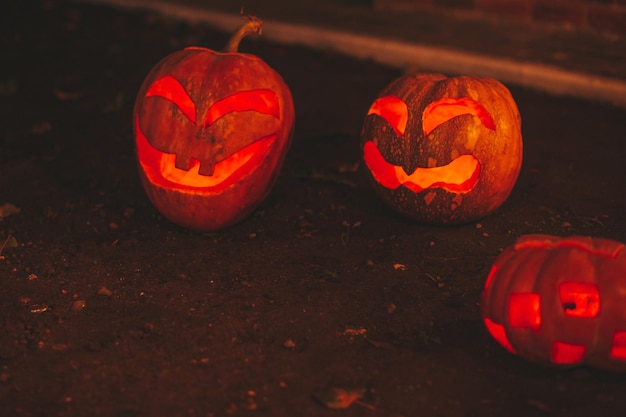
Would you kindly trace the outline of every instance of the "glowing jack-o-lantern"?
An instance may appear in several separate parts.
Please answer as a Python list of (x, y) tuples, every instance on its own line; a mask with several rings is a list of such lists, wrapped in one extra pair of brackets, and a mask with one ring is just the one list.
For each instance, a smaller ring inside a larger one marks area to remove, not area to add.
[(154, 205), (165, 217), (182, 226), (200, 230), (217, 230), (231, 225), (244, 219), (265, 199), (274, 184), (290, 145), (294, 121), (294, 108), (291, 93), (281, 76), (256, 56), (236, 52), (242, 38), (253, 33), (261, 34), (262, 23), (259, 19), (252, 17), (234, 34), (224, 51), (220, 52), (198, 47), (190, 47), (173, 53), (163, 59), (150, 71), (139, 90), (134, 109), (134, 127), (137, 155), (142, 182), (148, 196)]
[(383, 200), (400, 213), (421, 222), (439, 224), (460, 224), (480, 219), (497, 209), (508, 197), (518, 177), (522, 161), (521, 119), (516, 105), (508, 89), (497, 80), (465, 76), (450, 78), (440, 74), (413, 74), (398, 78), (386, 87), (370, 107), (361, 134), (363, 157), (374, 187)]
[(516, 243), (502, 252), (493, 265), (487, 279), (482, 296), (481, 308), (484, 322), (491, 335), (507, 350), (533, 362), (563, 367), (583, 365), (614, 371), (626, 371), (626, 245), (613, 240), (578, 236), (566, 238), (544, 235), (527, 235), (518, 239)]

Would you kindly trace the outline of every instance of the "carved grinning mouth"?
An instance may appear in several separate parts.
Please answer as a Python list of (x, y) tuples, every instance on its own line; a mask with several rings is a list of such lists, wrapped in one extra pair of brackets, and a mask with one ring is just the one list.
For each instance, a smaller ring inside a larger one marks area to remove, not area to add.
[(373, 141), (367, 141), (364, 146), (364, 159), (376, 181), (387, 188), (395, 189), (402, 185), (417, 193), (429, 188), (441, 188), (453, 192), (465, 192), (471, 190), (478, 182), (480, 171), (480, 165), (475, 157), (468, 154), (459, 156), (447, 165), (430, 168), (417, 168), (412, 174), (407, 174), (402, 166), (393, 165), (385, 160)]
[(213, 175), (208, 176), (199, 174), (200, 162), (195, 158), (190, 159), (189, 170), (183, 170), (176, 167), (176, 155), (159, 151), (150, 144), (140, 128), (138, 117), (135, 122), (137, 151), (140, 164), (149, 181), (154, 184), (164, 188), (172, 188), (202, 191), (218, 192), (237, 182), (254, 170), (260, 163), (268, 152), (277, 137), (276, 133), (258, 140), (225, 159), (216, 163)]

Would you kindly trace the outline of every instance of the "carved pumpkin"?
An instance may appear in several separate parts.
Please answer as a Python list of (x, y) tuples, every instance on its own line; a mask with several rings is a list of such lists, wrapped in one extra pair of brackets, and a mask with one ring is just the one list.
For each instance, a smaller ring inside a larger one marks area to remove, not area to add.
[(199, 47), (189, 47), (171, 54), (163, 59), (150, 71), (139, 90), (134, 109), (134, 129), (139, 170), (144, 188), (150, 200), (163, 215), (181, 226), (201, 230), (217, 230), (243, 220), (265, 199), (274, 184), (291, 142), (294, 119), (293, 100), (289, 89), (279, 74), (256, 56), (237, 52), (239, 42), (251, 33), (261, 34), (261, 20), (252, 17), (235, 33), (223, 53)]
[(400, 77), (387, 86), (370, 107), (362, 129), (361, 144), (364, 160), (374, 187), (382, 199), (398, 212), (420, 222), (438, 224), (460, 224), (480, 219), (497, 209), (508, 197), (517, 179), (522, 163), (521, 121), (517, 107), (508, 89), (496, 80), (465, 76), (450, 78), (440, 74), (414, 74)]
[(561, 366), (587, 365), (608, 370), (626, 371), (626, 246), (622, 243), (607, 239), (584, 237), (561, 238), (547, 235), (526, 235), (504, 251), (495, 261), (486, 281), (481, 304), (483, 320), (490, 334), (507, 350), (533, 362), (550, 365)]

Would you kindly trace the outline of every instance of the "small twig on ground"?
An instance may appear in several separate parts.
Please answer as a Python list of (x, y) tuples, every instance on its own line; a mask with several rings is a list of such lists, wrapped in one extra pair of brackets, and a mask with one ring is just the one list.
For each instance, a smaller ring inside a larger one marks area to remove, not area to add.
[(0, 245), (0, 256), (1, 256), (4, 249), (8, 243), (12, 236), (10, 233), (4, 241), (2, 245), (1, 247)]

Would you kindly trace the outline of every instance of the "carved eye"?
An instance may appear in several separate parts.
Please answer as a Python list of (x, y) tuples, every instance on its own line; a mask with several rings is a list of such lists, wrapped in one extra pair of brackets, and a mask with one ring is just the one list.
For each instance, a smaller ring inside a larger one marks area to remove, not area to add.
[(186, 90), (178, 80), (171, 75), (167, 75), (152, 83), (146, 93), (144, 97), (161, 97), (170, 101), (178, 107), (181, 111), (192, 123), (196, 124), (196, 106)]
[(379, 98), (373, 103), (368, 112), (368, 115), (377, 115), (383, 118), (394, 130), (397, 136), (402, 137), (405, 132), (408, 119), (408, 111), (406, 103), (396, 96), (391, 95)]
[(456, 117), (467, 114), (477, 117), (486, 128), (492, 130), (496, 129), (495, 123), (488, 111), (481, 104), (470, 98), (444, 98), (436, 101), (428, 105), (423, 112), (422, 123), (424, 135), (427, 136), (436, 128), (442, 124)]
[(279, 102), (276, 93), (270, 90), (264, 89), (257, 89), (255, 90), (241, 91), (220, 100), (215, 103), (208, 109), (206, 118), (205, 125), (209, 126), (222, 117), (230, 112), (255, 111), (264, 114), (270, 115), (278, 119), (280, 118)]

